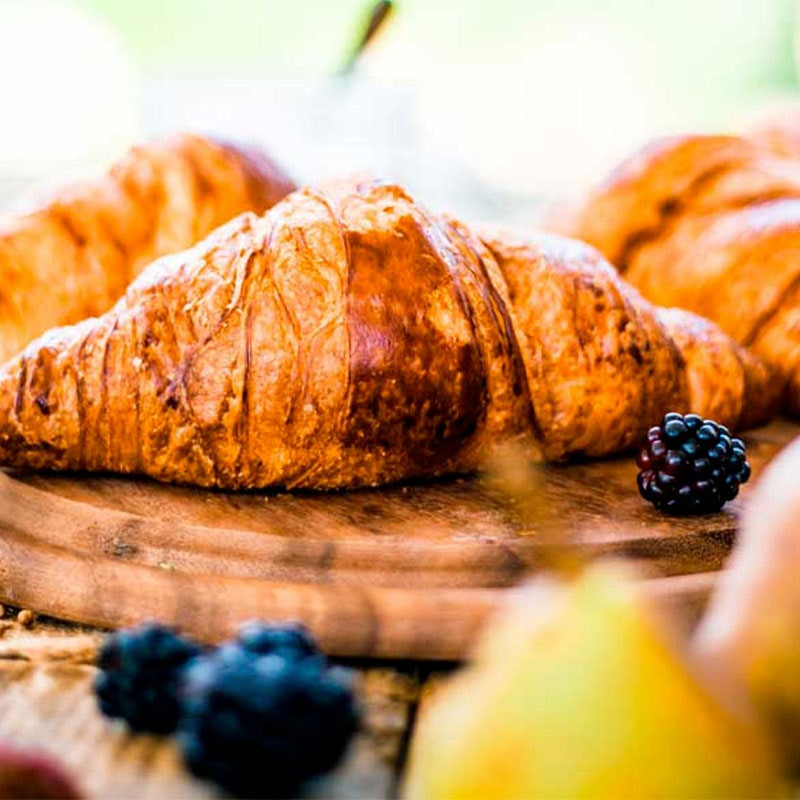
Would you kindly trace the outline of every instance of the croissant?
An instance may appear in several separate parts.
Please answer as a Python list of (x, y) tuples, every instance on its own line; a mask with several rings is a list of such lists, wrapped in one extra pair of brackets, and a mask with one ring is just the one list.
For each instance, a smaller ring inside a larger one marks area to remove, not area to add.
[(145, 474), (160, 480), (234, 489), (271, 486), (325, 488), (371, 485), (473, 470), (498, 443), (514, 440), (553, 460), (576, 454), (598, 456), (629, 448), (667, 409), (694, 410), (737, 426), (755, 424), (771, 412), (769, 371), (710, 323), (688, 313), (656, 309), (626, 285), (593, 248), (558, 237), (487, 230), (480, 237), (459, 221), (431, 214), (395, 185), (356, 181), (294, 192), (261, 217), (246, 212), (191, 249), (156, 261), (140, 275), (113, 309), (101, 317), (48, 332), (0, 370), (0, 465)]
[(64, 189), (41, 209), (0, 222), (0, 361), (5, 361), (33, 338), (53, 326), (66, 324), (107, 311), (141, 269), (158, 256), (187, 248), (217, 227), (247, 209), (262, 212), (294, 188), (292, 182), (261, 152), (196, 136), (182, 135), (132, 149), (102, 178)]
[(785, 388), (785, 409), (800, 415), (800, 160), (784, 157), (748, 139), (718, 136), (687, 136), (659, 141), (629, 159), (584, 203), (566, 230), (598, 247), (642, 294), (655, 303), (684, 307), (714, 320), (739, 343), (750, 348), (775, 370)]
[(771, 114), (762, 119), (746, 135), (754, 141), (778, 154), (795, 158), (800, 158), (800, 107), (793, 105)]

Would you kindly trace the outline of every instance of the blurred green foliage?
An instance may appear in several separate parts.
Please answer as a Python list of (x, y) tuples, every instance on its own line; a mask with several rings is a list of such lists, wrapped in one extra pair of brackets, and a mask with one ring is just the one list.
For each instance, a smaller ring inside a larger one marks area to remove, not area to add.
[(197, 71), (206, 67), (212, 70), (249, 71), (258, 66), (274, 71), (290, 72), (326, 69), (340, 58), (353, 35), (354, 22), (364, 14), (364, 0), (81, 0), (83, 5), (96, 9), (122, 33), (145, 68), (155, 70), (167, 68)]
[[(701, 80), (729, 89), (733, 83), (745, 93), (757, 86), (794, 86), (795, 72), (792, 52), (794, 0), (498, 0), (398, 0), (392, 35), (407, 37), (406, 51), (427, 66), (492, 62), (493, 56), (524, 48), (527, 34), (536, 41), (551, 27), (555, 36), (564, 37), (572, 19), (577, 26), (591, 23), (638, 37), (651, 50), (654, 69), (681, 73), (688, 87)], [(368, 0), (76, 0), (99, 12), (121, 32), (146, 70), (226, 71), (231, 72), (261, 70), (274, 74), (328, 72), (339, 64), (370, 4)]]

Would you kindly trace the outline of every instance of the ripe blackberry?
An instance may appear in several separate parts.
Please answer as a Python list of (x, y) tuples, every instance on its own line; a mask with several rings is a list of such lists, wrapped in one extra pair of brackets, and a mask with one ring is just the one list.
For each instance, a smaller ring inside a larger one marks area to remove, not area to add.
[(245, 797), (282, 797), (294, 795), (304, 782), (333, 768), (342, 756), (358, 724), (358, 714), (353, 692), (344, 670), (329, 666), (323, 656), (299, 657), (279, 651), (263, 654), (234, 641), (194, 662), (185, 673), (181, 693), (183, 709), (178, 735), (186, 763), (195, 775), (212, 780), (232, 794)]
[(251, 621), (244, 624), (239, 630), (235, 642), (245, 649), (263, 655), (278, 654), (290, 659), (300, 659), (308, 657), (324, 658), (307, 629), (299, 624), (272, 625), (255, 621)]
[(176, 729), (180, 712), (177, 690), (180, 674), (190, 660), (202, 653), (201, 646), (178, 635), (171, 629), (155, 623), (148, 623), (138, 628), (120, 631), (107, 637), (99, 653), (98, 666), (101, 670), (95, 681), (95, 690), (102, 713), (109, 717), (124, 719), (133, 731), (169, 733)]
[(650, 429), (647, 435), (647, 441), (636, 458), (640, 471), (637, 477), (640, 494), (659, 509), (675, 515), (712, 513), (720, 510), (726, 502), (737, 496), (740, 485), (750, 478), (750, 466), (746, 459), (745, 446), (740, 439), (732, 438), (727, 427), (693, 414), (682, 415), (674, 412), (665, 415), (661, 424)]

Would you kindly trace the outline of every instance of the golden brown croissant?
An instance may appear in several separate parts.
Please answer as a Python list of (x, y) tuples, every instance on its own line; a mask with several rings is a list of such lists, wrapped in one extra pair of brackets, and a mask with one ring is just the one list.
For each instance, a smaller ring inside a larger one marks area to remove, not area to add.
[(789, 411), (800, 414), (800, 161), (781, 156), (749, 140), (734, 137), (688, 136), (656, 142), (624, 163), (584, 204), (568, 231), (598, 247), (647, 298), (659, 304), (685, 307), (715, 321), (727, 332), (773, 367), (787, 386), (785, 403)]
[(792, 105), (764, 117), (746, 136), (766, 148), (778, 154), (795, 158), (800, 158), (800, 107)]
[(101, 178), (62, 191), (41, 209), (0, 222), (0, 362), (19, 351), (29, 340), (53, 326), (71, 323), (107, 311), (139, 271), (158, 256), (187, 248), (228, 220), (248, 209), (261, 213), (295, 188), (292, 183), (262, 152), (191, 135), (181, 135), (132, 149)]
[(155, 261), (105, 316), (46, 334), (0, 371), (0, 465), (142, 473), (161, 480), (231, 488), (279, 486), (321, 488), (368, 485), (474, 469), (494, 445), (507, 439), (536, 440), (545, 458), (604, 454), (631, 447), (666, 410), (697, 411), (736, 426), (757, 421), (770, 412), (769, 375), (714, 326), (687, 313), (659, 311), (644, 300), (590, 247), (558, 237), (485, 232), (482, 240), (461, 223), (432, 215), (396, 186), (374, 183), (341, 184), (292, 194), (262, 217), (244, 214), (189, 251)]

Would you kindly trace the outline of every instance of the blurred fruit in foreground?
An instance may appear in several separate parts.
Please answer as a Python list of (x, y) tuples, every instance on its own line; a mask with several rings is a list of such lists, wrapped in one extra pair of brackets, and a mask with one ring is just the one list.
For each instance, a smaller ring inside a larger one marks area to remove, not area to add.
[(22, 750), (0, 742), (0, 799), (26, 800), (27, 798), (43, 800), (54, 798), (61, 800), (77, 800), (82, 796), (65, 769), (50, 756), (42, 752)]
[(196, 776), (210, 779), (237, 797), (294, 797), (304, 783), (333, 769), (340, 761), (359, 725), (359, 711), (348, 671), (329, 664), (306, 631), (299, 627), (249, 624), (236, 639), (189, 665), (181, 688), (182, 712), (178, 735), (186, 764)]
[(178, 688), (182, 673), (192, 659), (200, 655), (204, 650), (200, 645), (178, 634), (171, 628), (155, 622), (148, 622), (136, 628), (118, 631), (108, 636), (101, 647), (98, 658), (99, 671), (95, 680), (94, 687), (100, 709), (107, 717), (124, 719), (133, 731), (165, 734), (173, 732), (177, 726), (180, 714)]
[(451, 681), (422, 716), (413, 745), (406, 794), (408, 798), (595, 798), (780, 797), (783, 789), (759, 729), (729, 714), (693, 674), (626, 571), (618, 565), (596, 565), (572, 582), (542, 579), (518, 594), (511, 605), (487, 631), (474, 664)]
[(751, 496), (744, 515), (739, 542), (727, 569), (723, 574), (695, 637), (694, 656), (711, 675), (728, 679), (730, 692), (748, 697), (774, 735), (775, 742), (795, 771), (800, 765), (800, 578), (800, 439), (796, 439), (765, 470)]

